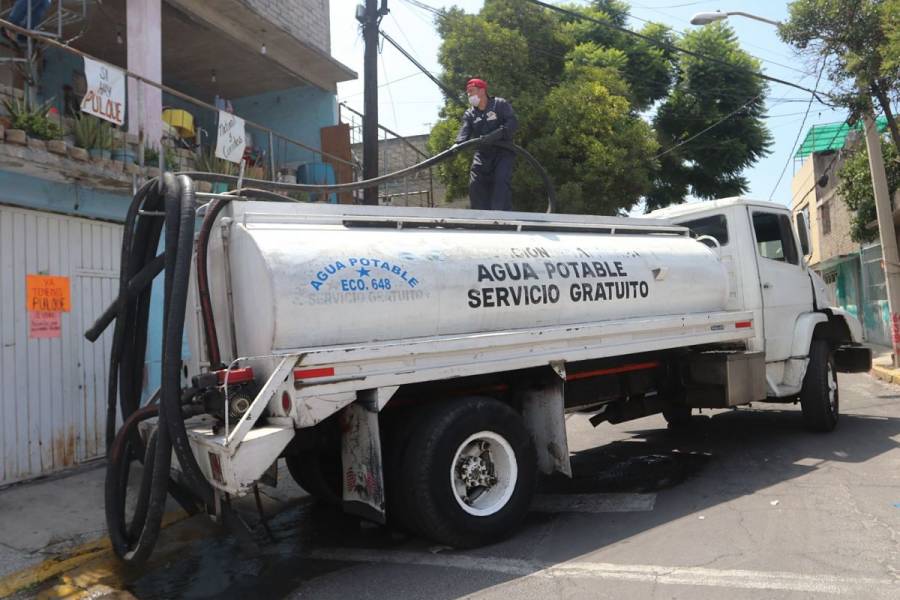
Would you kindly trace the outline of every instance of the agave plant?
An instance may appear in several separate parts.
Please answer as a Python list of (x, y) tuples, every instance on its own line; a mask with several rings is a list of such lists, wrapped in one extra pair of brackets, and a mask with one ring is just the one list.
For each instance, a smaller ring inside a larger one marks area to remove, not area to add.
[(82, 148), (87, 149), (94, 148), (97, 140), (98, 134), (101, 124), (100, 120), (94, 117), (82, 114), (76, 118), (71, 128), (71, 132), (74, 137), (76, 146)]
[(12, 98), (4, 100), (3, 105), (9, 117), (13, 129), (22, 129), (29, 135), (36, 138), (45, 140), (60, 139), (62, 135), (62, 130), (59, 124), (50, 119), (47, 115), (52, 105), (52, 99), (35, 107), (25, 99)]
[(204, 172), (228, 175), (237, 175), (238, 171), (237, 166), (229, 161), (216, 157), (214, 149), (210, 147), (209, 149), (199, 152), (195, 162), (195, 167), (197, 171)]

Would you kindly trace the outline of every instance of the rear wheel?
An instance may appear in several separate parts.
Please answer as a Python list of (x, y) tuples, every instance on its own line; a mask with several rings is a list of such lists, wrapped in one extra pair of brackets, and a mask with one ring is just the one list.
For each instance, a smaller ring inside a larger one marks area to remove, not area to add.
[(821, 432), (831, 432), (835, 427), (839, 417), (839, 397), (837, 375), (829, 342), (822, 340), (813, 340), (810, 349), (810, 358), (800, 395), (801, 408), (805, 423), (810, 430)]
[(298, 485), (314, 497), (324, 503), (333, 506), (340, 506), (342, 502), (342, 491), (341, 482), (342, 466), (339, 444), (336, 448), (318, 448), (284, 456), (287, 466), (292, 477)]
[(536, 477), (536, 459), (533, 444), (519, 414), (507, 405), (490, 398), (468, 398), (449, 402), (437, 408), (424, 420), (410, 438), (403, 461), (402, 485), (394, 493), (404, 494), (408, 497), (409, 523), (417, 533), (441, 543), (460, 548), (484, 545), (506, 536), (520, 523), (527, 513), (533, 496)]

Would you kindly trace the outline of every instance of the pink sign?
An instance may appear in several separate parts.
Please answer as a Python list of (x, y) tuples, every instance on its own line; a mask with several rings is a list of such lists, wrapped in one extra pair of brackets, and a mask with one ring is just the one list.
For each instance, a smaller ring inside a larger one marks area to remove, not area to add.
[(29, 337), (33, 339), (57, 338), (61, 337), (61, 312), (36, 311), (29, 311)]

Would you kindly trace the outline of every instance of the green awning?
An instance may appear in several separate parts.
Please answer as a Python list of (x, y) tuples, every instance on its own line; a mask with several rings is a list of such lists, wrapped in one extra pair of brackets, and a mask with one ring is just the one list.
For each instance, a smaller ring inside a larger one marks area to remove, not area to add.
[[(813, 153), (837, 150), (843, 147), (847, 136), (851, 128), (845, 122), (817, 125), (811, 127), (802, 143), (795, 154), (795, 158), (804, 158)], [(887, 117), (881, 116), (876, 119), (877, 130), (882, 133), (887, 127)], [(862, 131), (862, 121), (860, 120), (853, 126), (853, 130)]]

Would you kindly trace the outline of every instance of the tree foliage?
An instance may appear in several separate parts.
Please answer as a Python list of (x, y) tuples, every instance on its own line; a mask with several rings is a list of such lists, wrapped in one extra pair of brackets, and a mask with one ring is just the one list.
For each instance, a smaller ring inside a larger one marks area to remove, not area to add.
[[(877, 218), (872, 182), (868, 159), (868, 154), (865, 144), (860, 144), (851, 153), (838, 171), (839, 184), (836, 192), (844, 201), (852, 213), (851, 222), (851, 240), (860, 243), (874, 242), (878, 239), (878, 228), (870, 226)], [(900, 161), (897, 150), (893, 145), (882, 140), (882, 150), (885, 162), (888, 187), (891, 197), (900, 187)]]
[(795, 0), (789, 4), (789, 20), (778, 29), (781, 38), (826, 67), (829, 78), (835, 87), (831, 94), (837, 103), (850, 109), (852, 118), (871, 105), (873, 99), (888, 118), (891, 136), (895, 146), (900, 150), (900, 130), (894, 121), (891, 99), (900, 93), (900, 52), (900, 35), (895, 28), (900, 22), (900, 3), (895, 0)]
[(740, 173), (768, 153), (772, 138), (763, 122), (766, 86), (763, 81), (753, 74), (759, 70), (758, 62), (741, 50), (732, 30), (720, 22), (689, 32), (681, 41), (679, 46), (701, 55), (718, 57), (734, 67), (730, 68), (690, 55), (678, 57), (676, 82), (657, 111), (654, 123), (663, 146), (671, 150), (660, 157), (660, 166), (653, 192), (647, 198), (648, 209), (679, 202), (689, 192), (696, 197), (708, 199), (738, 195), (748, 190), (748, 182)]
[[(640, 32), (654, 41), (643, 40), (608, 26), (547, 11), (524, 0), (486, 0), (478, 15), (451, 8), (438, 19), (438, 29), (443, 41), (439, 55), (444, 83), (461, 91), (470, 77), (488, 80), (490, 93), (511, 100), (520, 122), (516, 140), (543, 164), (556, 184), (561, 211), (606, 214), (628, 211), (644, 197), (651, 208), (685, 200), (688, 194), (709, 198), (746, 192), (747, 182), (739, 173), (764, 154), (771, 139), (761, 120), (765, 89), (752, 74), (759, 65), (738, 47), (733, 32), (724, 24), (689, 33), (680, 39), (664, 25), (649, 23)], [(513, 177), (514, 206), (522, 210), (544, 209), (541, 179), (520, 160)], [(448, 98), (428, 141), (432, 153), (451, 146), (464, 108), (456, 97)], [(566, 7), (618, 28), (627, 25), (628, 5), (618, 0), (594, 0), (590, 5)], [(467, 194), (469, 157), (460, 156), (438, 168), (451, 196)], [(670, 47), (675, 42), (728, 62), (735, 67), (682, 56)], [(659, 152), (680, 144), (677, 149), (657, 159)], [(696, 135), (713, 124), (708, 134)]]

